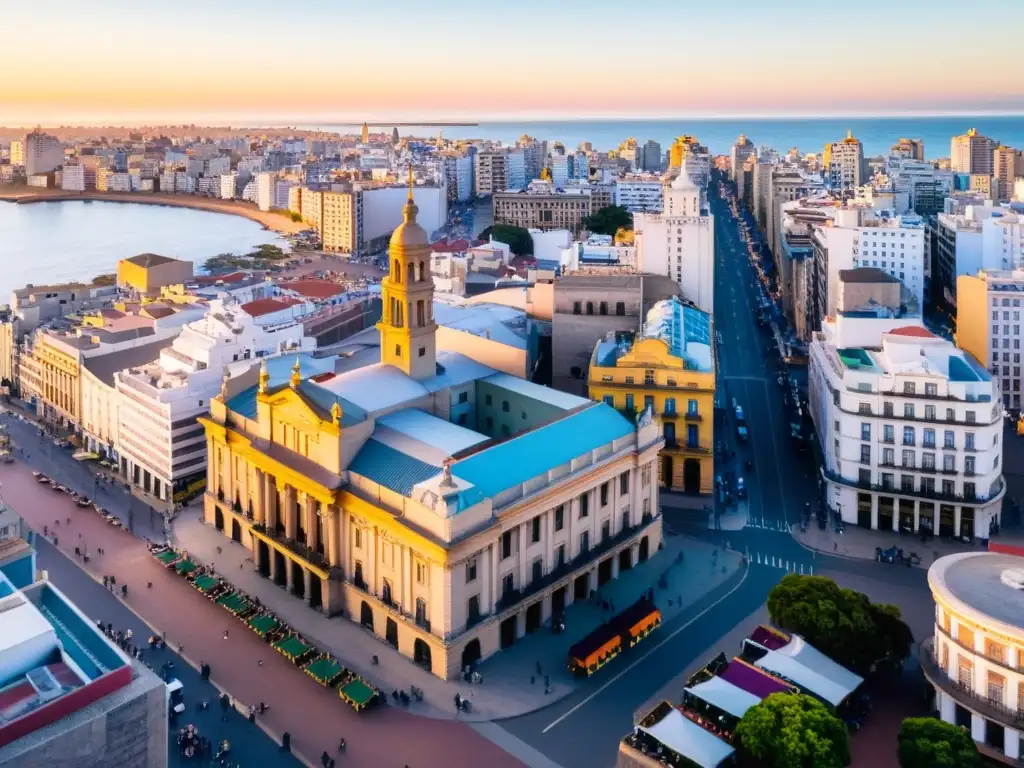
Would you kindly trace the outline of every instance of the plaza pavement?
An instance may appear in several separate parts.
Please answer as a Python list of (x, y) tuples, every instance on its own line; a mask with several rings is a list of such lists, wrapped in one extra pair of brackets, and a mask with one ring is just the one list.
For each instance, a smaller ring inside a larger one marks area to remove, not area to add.
[(3, 498), (38, 533), (47, 525), (61, 552), (73, 559), (75, 546), (87, 546), (91, 559), (87, 565), (78, 559), (79, 566), (92, 580), (101, 580), (103, 575), (115, 575), (118, 584), (129, 585), (128, 597), (121, 601), (155, 633), (167, 632), (167, 642), (194, 668), (203, 660), (211, 665), (213, 684), (230, 694), (237, 707), (245, 708), (263, 701), (271, 706), (260, 724), (279, 743), (284, 732), (290, 733), (293, 752), (308, 765), (317, 765), (324, 749), (333, 755), (340, 738), (348, 740), (347, 753), (339, 761), (340, 765), (424, 768), (511, 768), (535, 764), (530, 747), (514, 743), (507, 746), (521, 750), (513, 756), (463, 723), (427, 719), (392, 705), (356, 714), (334, 691), (322, 688), (217, 605), (199, 595), (186, 580), (162, 567), (149, 553), (146, 543), (122, 529), (114, 528), (90, 510), (77, 509), (69, 498), (37, 483), (21, 462), (0, 467)]
[[(411, 705), (410, 711), (428, 717), (482, 722), (517, 717), (553, 704), (576, 690), (579, 682), (566, 671), (568, 647), (612, 616), (591, 600), (572, 604), (566, 611), (566, 632), (555, 635), (548, 624), (477, 666), (484, 682), (472, 685), (439, 679), (354, 622), (338, 617), (328, 618), (257, 572), (250, 551), (203, 522), (199, 507), (189, 507), (172, 523), (172, 544), (188, 553), (191, 560), (215, 567), (219, 575), (240, 590), (258, 598), (272, 612), (317, 645), (329, 651), (343, 663), (385, 691), (408, 689), (411, 684), (423, 689), (425, 701)], [(740, 555), (685, 537), (667, 537), (664, 549), (598, 590), (599, 598), (610, 601), (621, 611), (652, 586), (665, 624), (733, 575), (740, 567)], [(472, 702), (471, 713), (456, 715), (452, 702), (457, 692)], [(657, 587), (662, 573), (666, 578), (666, 588)], [(544, 675), (550, 678), (549, 692), (545, 694)], [(371, 665), (372, 656), (379, 656), (379, 665)]]

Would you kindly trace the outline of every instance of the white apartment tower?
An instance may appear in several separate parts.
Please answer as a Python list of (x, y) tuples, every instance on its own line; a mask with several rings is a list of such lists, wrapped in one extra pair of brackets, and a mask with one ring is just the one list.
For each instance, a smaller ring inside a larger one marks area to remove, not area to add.
[(823, 160), (823, 172), (826, 183), (833, 189), (852, 190), (864, 184), (866, 180), (866, 171), (864, 159), (863, 147), (860, 141), (852, 136), (852, 131), (848, 131), (846, 139), (826, 145)]
[(736, 143), (731, 147), (730, 168), (730, 178), (736, 182), (738, 175), (742, 174), (744, 164), (751, 158), (756, 158), (757, 154), (755, 145), (745, 135), (741, 134)]
[(693, 181), (688, 168), (688, 160), (684, 160), (678, 176), (663, 188), (663, 211), (659, 213), (639, 213), (634, 216), (635, 238), (639, 271), (667, 275), (679, 284), (684, 298), (690, 301), (702, 311), (710, 314), (713, 310), (714, 274), (714, 217), (701, 209), (701, 191)]

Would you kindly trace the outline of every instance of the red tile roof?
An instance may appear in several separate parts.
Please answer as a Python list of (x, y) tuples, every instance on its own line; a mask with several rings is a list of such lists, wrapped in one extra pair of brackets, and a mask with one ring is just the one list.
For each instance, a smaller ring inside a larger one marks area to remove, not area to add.
[(193, 278), (194, 282), (199, 286), (212, 285), (220, 281), (226, 284), (237, 282), (244, 280), (247, 276), (245, 272), (237, 271), (228, 274), (218, 275), (209, 275), (197, 276)]
[(933, 338), (936, 336), (926, 329), (918, 326), (907, 326), (894, 329), (888, 332), (893, 335), (922, 338)]
[(323, 299), (330, 298), (345, 292), (345, 287), (340, 284), (325, 280), (297, 280), (293, 281), (280, 283), (279, 287), (285, 290), (290, 290), (307, 297), (317, 299)]
[(303, 303), (300, 300), (289, 297), (280, 297), (276, 298), (261, 298), (241, 305), (240, 309), (248, 314), (252, 317), (258, 317), (278, 311), (294, 305)]

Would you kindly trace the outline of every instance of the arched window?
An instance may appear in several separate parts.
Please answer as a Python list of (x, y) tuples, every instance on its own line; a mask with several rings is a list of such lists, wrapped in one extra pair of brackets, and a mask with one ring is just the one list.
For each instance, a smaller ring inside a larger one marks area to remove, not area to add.
[(423, 281), (429, 278), (428, 276), (425, 264), (422, 260), (419, 263), (419, 281)]
[(402, 270), (400, 262), (396, 259), (393, 264), (393, 277), (396, 282), (401, 283), (402, 278), (401, 274)]
[(415, 263), (410, 262), (407, 268), (407, 276), (409, 282), (413, 282), (416, 280)]
[(424, 327), (426, 323), (425, 319), (424, 304), (424, 300), (418, 300), (416, 310), (416, 317), (417, 327)]
[(381, 598), (384, 603), (388, 605), (393, 605), (392, 594), (392, 590), (391, 585), (389, 581), (385, 579), (383, 582), (382, 596)]

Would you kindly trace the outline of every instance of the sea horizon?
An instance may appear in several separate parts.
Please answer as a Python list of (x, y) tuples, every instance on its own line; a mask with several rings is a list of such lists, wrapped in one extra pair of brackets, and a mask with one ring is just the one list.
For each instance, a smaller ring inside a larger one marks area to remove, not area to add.
[[(514, 143), (523, 133), (544, 141), (560, 141), (569, 149), (575, 149), (581, 142), (590, 141), (595, 150), (606, 151), (631, 137), (641, 143), (655, 139), (665, 152), (676, 135), (692, 134), (714, 154), (726, 154), (741, 133), (759, 147), (770, 147), (782, 153), (795, 146), (803, 153), (820, 153), (827, 143), (845, 138), (848, 131), (863, 142), (866, 156), (886, 155), (899, 138), (923, 139), (927, 159), (948, 158), (951, 138), (972, 128), (1002, 143), (1019, 149), (1024, 148), (1024, 113), (979, 113), (897, 116), (769, 117), (745, 118), (741, 117), (633, 118), (480, 121), (474, 125), (434, 124), (388, 123), (383, 121), (369, 124), (378, 131), (397, 125), (402, 136), (429, 137), (442, 133), (447, 139), (500, 141), (506, 144)], [(352, 133), (361, 130), (362, 123), (333, 123), (329, 124), (294, 124), (295, 129)]]

